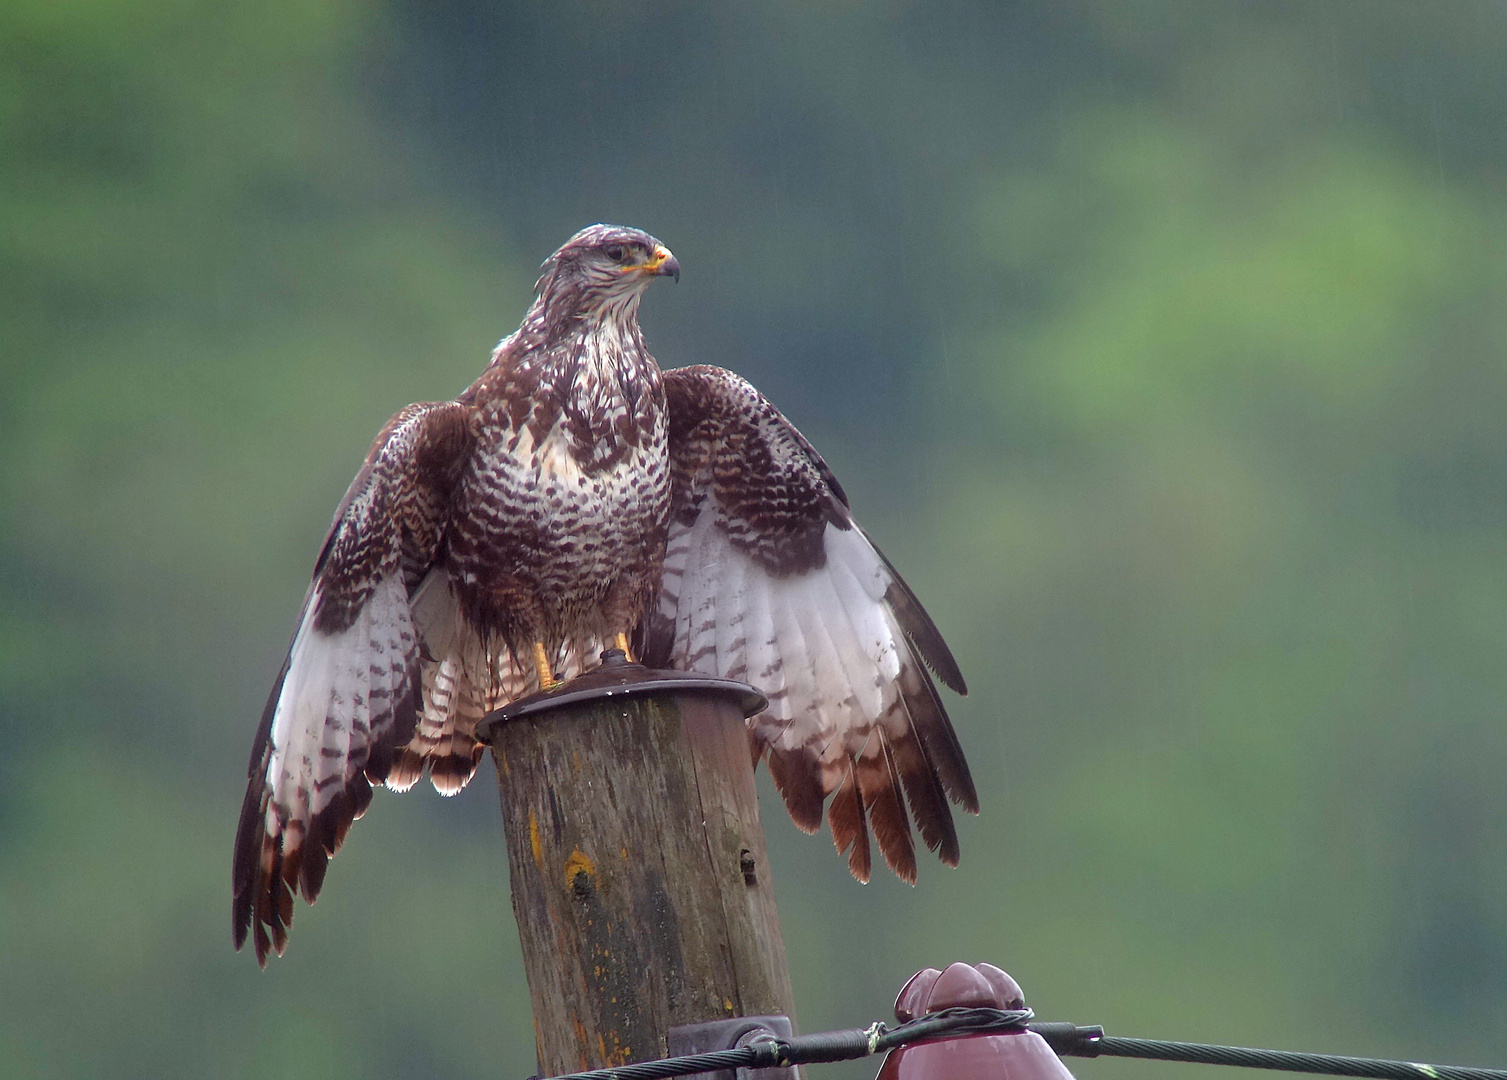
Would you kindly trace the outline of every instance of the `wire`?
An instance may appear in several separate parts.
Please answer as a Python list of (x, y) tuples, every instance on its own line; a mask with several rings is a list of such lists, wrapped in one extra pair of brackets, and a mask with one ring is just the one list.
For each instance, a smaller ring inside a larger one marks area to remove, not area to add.
[(1434, 1065), (1411, 1062), (1267, 1050), (1217, 1045), (1105, 1036), (1100, 1027), (1079, 1027), (1071, 1024), (1031, 1023), (1029, 1029), (1041, 1035), (1058, 1055), (1094, 1057), (1106, 1056), (1225, 1065), (1303, 1073), (1397, 1080), (1507, 1080), (1507, 1070)]
[(742, 1048), (662, 1059), (555, 1077), (550, 1080), (654, 1080), (722, 1069), (766, 1068), (857, 1059), (917, 1042), (943, 1037), (1021, 1032), (1034, 1015), (1029, 1009), (955, 1008), (942, 1010), (891, 1028), (878, 1022), (865, 1029), (852, 1029), (779, 1039), (774, 1037), (759, 1038)]
[(889, 1028), (879, 1021), (865, 1029), (852, 1029), (781, 1039), (772, 1036), (760, 1037), (745, 1047), (563, 1075), (550, 1080), (655, 1080), (717, 1070), (776, 1067), (857, 1059), (919, 1042), (976, 1035), (1016, 1033), (1026, 1030), (1039, 1034), (1059, 1056), (1120, 1057), (1209, 1064), (1383, 1080), (1507, 1080), (1507, 1071), (1179, 1042), (1105, 1036), (1102, 1027), (1035, 1021), (1030, 1009), (951, 1008)]

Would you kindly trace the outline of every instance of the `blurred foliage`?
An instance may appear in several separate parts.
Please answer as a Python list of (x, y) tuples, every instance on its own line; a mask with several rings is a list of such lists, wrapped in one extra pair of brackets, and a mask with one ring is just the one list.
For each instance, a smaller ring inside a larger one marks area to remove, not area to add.
[[(773, 799), (765, 810), (803, 1029), (886, 1016), (893, 993), (916, 967), (987, 958), (1017, 975), (1039, 1013), (1132, 1034), (1504, 1065), (1507, 995), (1507, 726), (1507, 221), (1504, 216), (1507, 21), (1497, 5), (1088, 3), (554, 4), (10, 0), (0, 18), (0, 284), (7, 297), (0, 385), (0, 1076), (522, 1076), (534, 1070), (531, 1030), (489, 779), (455, 800), (380, 797), (268, 973), (228, 948), (228, 853), (251, 734), (328, 517), (374, 430), (404, 402), (453, 395), (522, 312), (536, 263), (568, 234), (593, 219), (642, 225), (673, 246), (687, 274), (645, 304), (649, 343), (663, 363), (720, 362), (762, 386), (826, 453), (867, 525), (915, 585), (954, 644), (974, 691), (953, 710), (985, 805), (963, 828), (963, 867), (924, 867), (920, 886), (851, 883), (826, 840), (799, 836)], [(1157, 1067), (1090, 1061), (1083, 1077), (1161, 1076)]]

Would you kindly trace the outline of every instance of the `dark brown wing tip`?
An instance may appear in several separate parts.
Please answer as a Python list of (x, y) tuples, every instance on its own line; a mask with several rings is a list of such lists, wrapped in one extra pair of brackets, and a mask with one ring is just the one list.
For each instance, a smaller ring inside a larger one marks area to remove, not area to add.
[(256, 957), (259, 967), (265, 970), (267, 963), (267, 956), (270, 945), (265, 927), (258, 921), (254, 925), (254, 943)]
[(928, 757), (924, 746), (912, 729), (888, 744), (891, 758), (900, 776), (913, 818), (927, 848), (936, 854), (943, 863), (956, 867), (959, 859), (958, 839), (945, 791), (934, 766)]
[(948, 687), (962, 696), (967, 696), (967, 686), (960, 669), (943, 637), (919, 601), (885, 556), (880, 552), (892, 579), (886, 590), (884, 600), (894, 613), (901, 628), (926, 666)]
[(846, 855), (848, 867), (853, 877), (861, 883), (867, 884), (871, 878), (872, 866), (869, 839), (863, 808), (856, 781), (850, 763), (848, 776), (833, 795), (828, 810), (828, 820), (832, 831), (834, 843), (839, 855)]
[(233, 943), (235, 951), (240, 951), (245, 944), (250, 927), (250, 910), (251, 906), (249, 891), (235, 893), (233, 897)]
[(909, 852), (908, 858), (904, 852), (887, 850), (881, 844), (881, 852), (885, 858), (885, 862), (899, 879), (907, 885), (916, 886), (918, 879), (918, 870), (913, 849)]
[(966, 682), (956, 661), (940, 632), (919, 600), (888, 558), (864, 532), (864, 538), (881, 560), (890, 578), (884, 600), (896, 617), (902, 630), (920, 655), (923, 661), (948, 687), (961, 695), (967, 695)]
[(855, 841), (851, 850), (848, 854), (847, 863), (851, 875), (861, 884), (869, 884), (872, 874), (872, 867), (870, 847), (866, 833)]
[(963, 783), (955, 790), (948, 788), (949, 797), (967, 813), (976, 816), (980, 813), (978, 798), (970, 773), (967, 769), (965, 761), (962, 767), (962, 777)]
[(805, 763), (804, 755), (799, 753), (778, 753), (771, 747), (768, 757), (769, 771), (776, 788), (781, 795), (796, 826), (808, 834), (813, 834), (820, 830), (823, 818), (823, 806), (825, 799), (819, 780), (811, 771), (802, 767)]
[(247, 900), (250, 913), (250, 928), (259, 966), (265, 968), (269, 951), (282, 955), (287, 946), (287, 929), (292, 917), (292, 898), (284, 879), (285, 873), (283, 856), (281, 850), (273, 849), (270, 874), (263, 876), (259, 872), (251, 884)]
[(232, 878), (232, 925), (234, 946), (238, 952), (245, 943), (254, 921), (255, 899), (263, 884), (260, 878), (261, 856), (265, 842), (265, 797), (259, 775), (250, 780), (239, 818), (233, 853)]
[(977, 793), (962, 749), (929, 672), (924, 665), (916, 664), (908, 668), (901, 666), (901, 690), (914, 732), (948, 798), (973, 814), (978, 814)]
[(854, 771), (863, 800), (864, 809), (885, 862), (901, 880), (913, 885), (917, 879), (917, 866), (910, 822), (901, 788), (902, 783), (892, 755), (881, 732), (879, 736), (879, 753), (869, 756), (859, 755), (854, 761)]
[(325, 808), (311, 818), (294, 871), (294, 881), (290, 883), (311, 904), (317, 899), (328, 869), (329, 858), (336, 848), (336, 839), (344, 820), (348, 820), (348, 801), (341, 790)]

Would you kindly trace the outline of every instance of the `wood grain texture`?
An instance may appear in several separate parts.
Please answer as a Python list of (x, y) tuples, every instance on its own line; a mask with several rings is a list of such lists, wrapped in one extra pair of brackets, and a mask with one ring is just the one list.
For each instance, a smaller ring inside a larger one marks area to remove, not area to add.
[(666, 1054), (665, 1033), (671, 1026), (745, 1015), (794, 1013), (759, 813), (745, 725), (735, 700), (682, 694), (572, 705), (500, 726), (494, 744), (509, 859), (513, 903), (533, 1005), (541, 1076), (657, 1058)]

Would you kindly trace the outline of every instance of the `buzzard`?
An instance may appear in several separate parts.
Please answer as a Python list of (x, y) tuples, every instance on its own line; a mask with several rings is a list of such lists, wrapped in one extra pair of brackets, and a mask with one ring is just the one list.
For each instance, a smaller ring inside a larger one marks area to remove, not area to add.
[(644, 663), (748, 681), (767, 694), (768, 708), (748, 721), (754, 763), (763, 758), (797, 826), (815, 833), (825, 809), (838, 849), (859, 881), (871, 874), (869, 828), (893, 872), (915, 881), (912, 816), (924, 843), (951, 866), (959, 859), (949, 800), (977, 813), (973, 782), (931, 676), (963, 694), (964, 680), (947, 646), (918, 600), (850, 515), (846, 494), (819, 455), (774, 406), (737, 374), (708, 365), (661, 371), (646, 348), (636, 315), (642, 294), (655, 277), (679, 277), (678, 261), (656, 238), (636, 229), (597, 225), (581, 230), (543, 264), (534, 299), (518, 329), (499, 343), (481, 376), (454, 400), (406, 406), (381, 430), (339, 507), (316, 564), (297, 628), (256, 734), (233, 860), (233, 932), (237, 949), (251, 933), (259, 963), (286, 947), (295, 891), (314, 902), (332, 856), (371, 801), (374, 783), (406, 791), (427, 771), (440, 794), (455, 795), (473, 776), (482, 753), (475, 726), (492, 709), (587, 669), (605, 648), (618, 647)]

